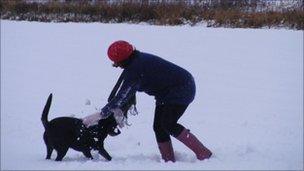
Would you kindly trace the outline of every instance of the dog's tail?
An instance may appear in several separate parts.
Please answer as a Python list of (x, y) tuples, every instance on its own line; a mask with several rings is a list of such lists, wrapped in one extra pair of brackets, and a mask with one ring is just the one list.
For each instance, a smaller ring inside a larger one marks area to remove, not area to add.
[(51, 104), (52, 98), (52, 93), (51, 93), (48, 98), (45, 106), (43, 110), (42, 116), (41, 119), (42, 122), (44, 127), (46, 128), (44, 129), (47, 129), (49, 121), (48, 123), (48, 115)]

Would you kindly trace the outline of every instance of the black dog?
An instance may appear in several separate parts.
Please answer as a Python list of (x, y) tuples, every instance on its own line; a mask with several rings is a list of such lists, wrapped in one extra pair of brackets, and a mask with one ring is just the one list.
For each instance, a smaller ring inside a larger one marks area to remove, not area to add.
[(71, 148), (77, 151), (81, 151), (87, 158), (93, 159), (91, 153), (91, 149), (98, 150), (100, 155), (110, 161), (112, 158), (104, 148), (104, 141), (108, 134), (114, 136), (120, 134), (120, 130), (117, 129), (117, 124), (113, 116), (113, 115), (105, 119), (99, 121), (98, 125), (86, 128), (81, 119), (69, 117), (59, 117), (54, 119), (49, 122), (48, 119), (48, 115), (51, 104), (52, 98), (52, 94), (50, 94), (47, 101), (42, 114), (41, 120), (45, 129), (43, 137), (47, 148), (47, 154), (46, 159), (50, 159), (54, 148), (57, 152), (57, 156), (56, 161), (61, 161), (66, 154), (69, 148)]

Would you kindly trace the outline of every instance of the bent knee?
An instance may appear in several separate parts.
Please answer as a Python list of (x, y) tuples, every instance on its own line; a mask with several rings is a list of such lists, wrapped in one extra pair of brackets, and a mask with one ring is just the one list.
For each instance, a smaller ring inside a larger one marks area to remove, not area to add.
[(165, 131), (169, 134), (175, 137), (179, 135), (182, 131), (184, 128), (183, 126), (177, 123), (169, 124), (168, 123), (163, 125)]

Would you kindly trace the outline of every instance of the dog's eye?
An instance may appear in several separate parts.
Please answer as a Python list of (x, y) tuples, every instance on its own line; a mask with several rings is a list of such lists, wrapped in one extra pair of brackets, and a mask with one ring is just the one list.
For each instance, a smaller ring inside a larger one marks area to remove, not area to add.
[(115, 126), (114, 131), (115, 133), (119, 134), (120, 132), (120, 130), (116, 127)]

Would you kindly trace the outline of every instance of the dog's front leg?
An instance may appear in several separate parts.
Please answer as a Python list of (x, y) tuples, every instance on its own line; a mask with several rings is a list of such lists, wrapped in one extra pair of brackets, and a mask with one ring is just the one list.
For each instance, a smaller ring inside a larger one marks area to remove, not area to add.
[(104, 148), (104, 141), (105, 137), (101, 137), (100, 135), (98, 143), (98, 148), (99, 154), (103, 156), (103, 157), (109, 161), (111, 161), (112, 158)]
[(99, 154), (103, 156), (103, 157), (109, 161), (113, 160), (112, 159), (112, 158), (104, 148), (103, 147), (99, 149)]
[(93, 159), (93, 158), (91, 154), (90, 149), (83, 151), (83, 153), (85, 156), (86, 157), (92, 159)]

